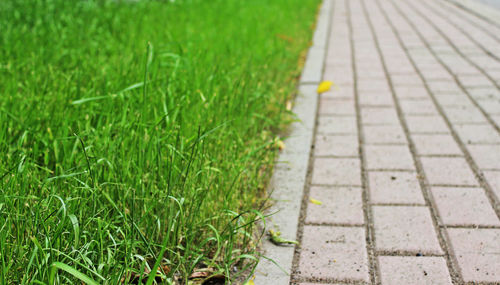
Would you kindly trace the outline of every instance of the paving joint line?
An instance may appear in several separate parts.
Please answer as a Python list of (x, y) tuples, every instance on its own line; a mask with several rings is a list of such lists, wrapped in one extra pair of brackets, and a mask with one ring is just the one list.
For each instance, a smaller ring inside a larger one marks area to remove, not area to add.
[(364, 227), (367, 225), (363, 224), (355, 224), (337, 223), (320, 223), (306, 222), (303, 224), (310, 226), (318, 226), (323, 227), (321, 226), (328, 227), (350, 227), (348, 228), (355, 227)]
[(500, 229), (500, 226), (486, 225), (440, 225), (440, 228), (443, 229), (449, 228), (458, 229)]
[[(277, 202), (271, 206), (273, 214), (264, 225), (264, 230), (278, 226), (281, 231), (285, 232), (284, 236), (288, 238), (299, 233), (300, 229), (300, 211), (305, 188), (307, 188), (310, 174), (310, 163), (312, 158), (314, 141), (316, 134), (319, 97), (316, 90), (317, 86), (321, 79), (324, 69), (326, 54), (326, 47), (328, 46), (333, 8), (332, 4), (333, 0), (323, 0), (316, 19), (316, 27), (313, 37), (313, 45), (309, 48), (304, 66), (297, 87), (297, 94), (293, 110), (300, 121), (292, 123), (291, 128), (292, 132), (291, 136), (296, 138), (289, 143), (288, 147), (280, 152), (277, 162), (284, 161), (288, 163), (275, 168), (270, 182), (268, 186), (268, 191), (270, 198)], [(262, 238), (262, 248), (265, 252), (255, 270), (255, 283), (263, 285), (282, 285), (290, 283), (294, 267), (294, 261), (297, 251), (297, 247), (280, 247), (273, 244), (267, 239)], [(297, 197), (291, 199), (290, 196)]]
[(375, 251), (375, 237), (372, 208), (369, 204), (370, 200), (368, 172), (366, 168), (366, 162), (364, 146), (364, 138), (363, 125), (359, 95), (358, 84), (358, 75), (356, 61), (356, 55), (353, 26), (352, 23), (350, 0), (346, 0), (346, 13), (349, 37), (349, 43), (351, 51), (351, 65), (353, 73), (354, 90), (354, 94), (356, 114), (356, 119), (358, 135), (359, 156), (360, 160), (361, 176), (363, 211), (365, 222), (366, 223), (365, 230), (366, 247), (368, 259), (368, 266), (371, 284), (381, 284), (379, 269)]
[[(417, 151), (410, 132), (402, 109), (398, 99), (387, 68), (384, 56), (382, 52), (378, 41), (378, 37), (367, 11), (366, 5), (364, 0), (361, 0), (363, 11), (367, 20), (379, 56), (382, 63), (382, 67), (386, 76), (395, 105), (398, 117), (408, 142), (416, 170), (422, 194), (431, 214), (432, 222), (441, 248), (445, 254), (445, 258), (451, 279), (455, 283), (463, 282), (451, 259), (451, 251), (449, 248), (445, 238), (439, 229), (439, 225), (441, 221), (436, 209), (437, 209), (436, 205), (429, 188), (426, 186), (429, 184), (425, 175), (420, 159), (417, 155)], [(382, 9), (378, 0), (376, 0), (377, 6), (382, 13), (390, 27), (391, 27), (401, 46), (401, 40), (394, 28), (392, 23), (386, 14), (385, 10)], [(413, 68), (417, 71), (413, 61), (411, 61)]]
[[(312, 133), (311, 151), (309, 155), (306, 178), (303, 189), (297, 230), (295, 239), (300, 242), (295, 248), (292, 261), (290, 276), (290, 285), (296, 282), (297, 277), (295, 276), (299, 268), (300, 254), (302, 247), (302, 240), (309, 197), (310, 192), (314, 162), (315, 158), (314, 153), (314, 148), (316, 144), (316, 139), (319, 133), (318, 128), (320, 115), (319, 114), (320, 109), (319, 109), (321, 100), (317, 93), (318, 99), (316, 102), (316, 111), (314, 115), (314, 125)], [(328, 24), (326, 34), (326, 43), (325, 52), (322, 59), (321, 76), (322, 78), (324, 75), (324, 70), (326, 65), (327, 49), (330, 43), (331, 32), (333, 24), (332, 18), (335, 8), (335, 2), (338, 0), (323, 0), (325, 6), (326, 1), (330, 1), (330, 9), (328, 12)]]
[[(413, 59), (405, 49), (406, 53), (418, 74), (424, 82), (425, 87), (439, 113), (447, 126), (459, 147), (464, 154), (466, 160), (480, 185), (485, 189), (485, 193), (497, 216), (500, 220), (500, 202), (496, 200), (494, 192), (489, 184), (485, 179), (481, 169), (477, 166), (465, 144), (459, 136), (446, 114), (431, 90)], [(452, 76), (454, 76), (447, 66), (435, 55), (425, 38), (416, 27), (414, 23), (403, 13), (399, 6), (396, 5), (393, 0), (390, 0), (392, 4), (401, 16), (406, 19), (406, 20), (420, 39), (435, 58)], [(468, 95), (467, 91), (460, 84), (459, 78), (454, 77), (457, 82)], [(500, 130), (495, 124), (494, 126), (499, 133), (500, 135)], [(486, 114), (487, 119), (491, 119)], [(476, 103), (473, 99), (469, 98), (471, 100)]]
[(344, 279), (324, 278), (311, 278), (303, 277), (297, 279), (297, 282), (300, 283), (304, 282), (316, 284), (331, 284), (335, 283), (350, 284), (368, 284), (368, 283), (357, 280), (351, 279)]
[[(399, 34), (399, 33), (390, 20), (385, 10), (381, 6), (379, 0), (376, 0), (377, 4), (397, 38), (399, 43), (405, 52), (405, 53), (415, 69), (417, 73), (424, 82), (426, 89), (448, 127), (452, 131), (452, 135), (462, 151), (466, 156), (466, 161), (470, 163), (472, 159), (465, 147), (461, 142), (456, 132), (451, 128), (451, 124), (447, 117), (443, 115), (443, 111), (433, 93), (431, 93), (430, 89), (421, 72), (417, 67), (413, 59), (410, 55)], [(458, 283), (465, 283), (459, 273), (460, 271), (455, 253), (450, 253), (448, 246), (449, 240), (448, 232), (443, 230), (438, 229), (439, 233), (446, 243), (447, 257), (447, 261), (450, 272), (453, 282)], [(423, 37), (416, 29), (413, 23), (409, 21), (394, 3), (391, 3), (398, 12), (402, 18), (406, 20), (414, 30), (424, 44), (427, 45), (427, 41), (424, 41)], [(486, 194), (491, 194), (487, 196), (490, 200), (492, 192), (487, 182), (481, 179), (480, 184), (486, 185), (489, 191), (486, 191)], [(477, 169), (474, 169), (477, 179)]]
[(496, 22), (493, 21), (487, 17), (475, 11), (469, 7), (467, 7), (464, 5), (455, 0), (445, 0), (449, 3), (459, 8), (467, 13), (476, 17), (487, 23), (497, 27), (500, 28), (500, 24)]
[[(428, 8), (426, 9), (431, 11), (436, 15), (448, 22), (449, 24), (453, 26), (469, 39), (472, 42), (477, 46), (485, 53), (492, 58), (497, 61), (500, 61), (500, 58), (487, 49), (480, 43), (474, 38), (470, 36), (470, 34), (466, 32), (461, 28), (460, 29), (460, 25), (455, 23), (450, 20), (450, 18), (445, 16), (441, 13), (429, 6), (428, 2), (424, 1), (423, 1), (421, 2), (423, 6), (427, 7)], [(437, 2), (432, 2), (435, 3)]]
[[(484, 75), (496, 88), (500, 90), (500, 85), (480, 66), (475, 62), (470, 59), (469, 57), (465, 56), (462, 52), (454, 43), (442, 30), (438, 28), (434, 22), (433, 22), (418, 9), (413, 5), (407, 1), (402, 1), (404, 2), (416, 12), (422, 18), (434, 28), (434, 30), (438, 32), (441, 36), (455, 51), (458, 54), (465, 60), (472, 65)], [(433, 49), (432, 52), (434, 53)]]
[[(500, 42), (500, 37), (498, 37), (487, 29), (486, 29), (475, 22), (471, 20), (469, 16), (466, 16), (461, 18), (465, 19), (469, 24), (470, 24), (481, 30), (488, 35), (493, 38)], [(439, 5), (442, 6), (446, 6), (448, 11), (455, 10), (452, 12), (458, 11), (462, 11), (459, 13), (455, 13), (460, 16), (459, 14), (465, 15), (469, 15), (471, 14), (466, 12), (468, 11), (464, 11), (456, 6), (457, 5), (450, 4), (449, 1), (438, 1)], [(446, 4), (443, 3), (447, 2), (446, 3)]]
[(444, 254), (440, 254), (429, 252), (414, 250), (377, 250), (376, 253), (377, 256), (407, 256), (418, 257), (425, 256), (430, 257), (428, 256), (439, 257), (445, 257), (445, 255)]

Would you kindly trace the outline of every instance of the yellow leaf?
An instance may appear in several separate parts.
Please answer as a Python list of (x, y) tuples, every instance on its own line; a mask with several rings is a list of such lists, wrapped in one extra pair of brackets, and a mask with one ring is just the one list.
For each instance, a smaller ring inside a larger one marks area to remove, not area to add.
[(334, 85), (332, 81), (324, 81), (320, 83), (317, 89), (317, 93), (323, 93), (330, 90), (331, 86)]
[(280, 140), (278, 140), (277, 143), (278, 149), (281, 150), (285, 149), (285, 147), (286, 147), (284, 142)]
[(255, 285), (254, 281), (253, 281), (255, 278), (255, 276), (252, 276), (252, 278), (242, 285)]
[(322, 205), (322, 202), (318, 200), (311, 198), (309, 199), (311, 203), (318, 205)]

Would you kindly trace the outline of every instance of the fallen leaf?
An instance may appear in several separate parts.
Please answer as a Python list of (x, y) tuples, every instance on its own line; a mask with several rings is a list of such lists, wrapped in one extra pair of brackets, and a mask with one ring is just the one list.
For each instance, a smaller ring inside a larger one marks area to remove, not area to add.
[(256, 276), (251, 276), (253, 277), (242, 285), (255, 285), (254, 281), (255, 277)]
[(320, 83), (317, 89), (317, 93), (320, 94), (330, 90), (332, 86), (333, 85), (334, 85), (332, 81), (324, 81)]
[(281, 150), (285, 149), (285, 147), (286, 147), (284, 142), (280, 140), (278, 140), (277, 143), (278, 149)]
[(286, 109), (287, 111), (291, 111), (293, 106), (292, 102), (291, 101), (287, 101), (286, 104)]
[(189, 279), (201, 278), (205, 278), (209, 276), (210, 276), (211, 273), (207, 271), (196, 271), (198, 272), (193, 272), (189, 277)]
[(270, 229), (269, 232), (271, 239), (272, 242), (277, 245), (288, 244), (298, 244), (298, 242), (297, 241), (284, 239), (281, 236), (281, 232)]
[(309, 201), (314, 204), (318, 205), (322, 205), (322, 202), (318, 200), (311, 198), (310, 197)]

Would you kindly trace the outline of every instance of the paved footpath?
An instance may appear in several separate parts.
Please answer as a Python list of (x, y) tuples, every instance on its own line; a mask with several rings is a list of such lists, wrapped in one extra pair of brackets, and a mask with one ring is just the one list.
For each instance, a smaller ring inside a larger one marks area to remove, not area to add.
[[(341, 283), (426, 284), (500, 283), (500, 25), (483, 19), (447, 1), (435, 0), (332, 0), (333, 10), (323, 80), (334, 80), (339, 89), (320, 94), (312, 154), (297, 236), (301, 245), (294, 251), (291, 284), (337, 284)], [(321, 205), (310, 202), (311, 198), (321, 201)]]

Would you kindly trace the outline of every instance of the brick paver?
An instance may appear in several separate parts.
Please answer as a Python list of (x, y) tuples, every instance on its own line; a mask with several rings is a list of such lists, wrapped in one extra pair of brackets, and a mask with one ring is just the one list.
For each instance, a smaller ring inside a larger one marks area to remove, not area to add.
[[(315, 142), (309, 177), (302, 206), (301, 226), (297, 235), (301, 244), (296, 252), (291, 284), (440, 284), (487, 283), (500, 284), (500, 26), (448, 1), (432, 0), (327, 0), (333, 4), (332, 20), (322, 79), (335, 81), (339, 88), (320, 95)], [(320, 200), (323, 204), (310, 203), (309, 198)]]
[(399, 285), (402, 284), (413, 284), (417, 285), (424, 284), (452, 284), (448, 269), (444, 258), (440, 257), (425, 257), (403, 256), (379, 256), (378, 261), (380, 265), (380, 278), (383, 284)]
[(369, 281), (368, 266), (368, 262), (366, 250), (364, 228), (356, 227), (351, 228), (341, 227), (305, 226), (303, 235), (302, 244), (303, 248), (300, 254), (300, 262), (298, 275), (305, 278), (318, 278), (344, 280), (365, 281)]

